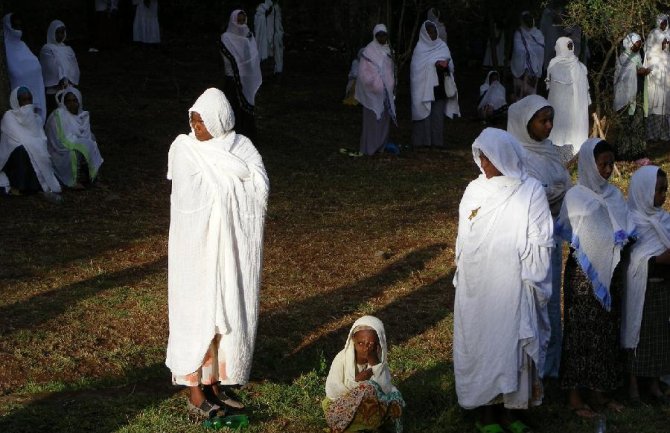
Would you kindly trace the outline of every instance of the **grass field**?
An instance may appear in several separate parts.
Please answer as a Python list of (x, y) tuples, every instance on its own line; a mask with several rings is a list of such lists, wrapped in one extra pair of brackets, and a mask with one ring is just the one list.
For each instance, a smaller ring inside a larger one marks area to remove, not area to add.
[[(257, 101), (259, 136), (257, 142), (272, 182), (266, 230), (260, 321), (251, 382), (241, 393), (250, 408), (251, 432), (321, 432), (325, 427), (320, 407), (329, 362), (342, 347), (350, 325), (360, 315), (373, 314), (384, 320), (390, 345), (390, 362), (395, 381), (408, 404), (404, 420), (407, 432), (473, 432), (473, 416), (457, 406), (451, 360), (453, 248), (456, 234), (457, 206), (465, 185), (478, 174), (469, 146), (483, 126), (468, 118), (474, 103), (470, 97), (461, 101), (466, 118), (447, 124), (448, 151), (405, 152), (399, 157), (349, 158), (338, 153), (340, 147), (357, 147), (361, 112), (340, 105), (348, 66), (345, 58), (309, 46), (303, 51), (287, 53), (287, 72), (282, 83), (264, 83)], [(159, 50), (124, 47), (117, 52), (81, 53), (83, 104), (92, 114), (92, 124), (105, 159), (102, 187), (82, 192), (68, 192), (60, 206), (35, 197), (0, 199), (0, 432), (198, 432), (206, 430), (186, 416), (184, 391), (170, 385), (170, 374), (164, 364), (167, 335), (167, 235), (169, 220), (169, 183), (165, 178), (168, 147), (175, 135), (188, 129), (187, 110), (205, 87), (222, 86), (222, 65), (214, 44), (207, 38), (176, 41)], [(530, 423), (546, 433), (591, 432), (594, 426), (571, 415), (556, 384), (549, 383), (545, 405), (530, 412)], [(669, 432), (667, 409), (645, 406), (608, 415), (608, 432)], [(393, 131), (393, 141), (408, 145), (410, 127), (406, 84), (398, 96), (400, 128)], [(461, 93), (476, 93), (481, 72), (461, 70)], [(654, 159), (667, 166), (667, 154), (655, 148)], [(624, 188), (631, 168), (623, 165), (624, 178), (618, 181)]]

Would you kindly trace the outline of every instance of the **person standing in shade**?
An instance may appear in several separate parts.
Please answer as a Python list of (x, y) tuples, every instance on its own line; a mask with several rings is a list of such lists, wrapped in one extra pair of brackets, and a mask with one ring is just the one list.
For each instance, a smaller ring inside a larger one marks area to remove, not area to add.
[(133, 24), (133, 41), (148, 44), (160, 44), (160, 29), (158, 17), (158, 0), (133, 0), (135, 6), (135, 14)]
[(544, 37), (540, 31), (535, 27), (533, 18), (529, 11), (523, 11), (520, 18), (521, 21), (520, 26), (515, 32), (513, 38), (513, 48), (510, 66), (512, 74), (514, 78), (514, 95), (516, 101), (528, 95), (537, 93), (538, 80), (542, 76), (544, 61), (544, 55), (545, 48)]
[(277, 1), (270, 0), (266, 0), (257, 6), (254, 18), (254, 27), (256, 40), (261, 61), (271, 58), (274, 60), (274, 74), (281, 74), (283, 71), (283, 64), (284, 44), (283, 40), (284, 34), (282, 19), (281, 7)]
[(670, 100), (669, 96), (670, 90), (670, 33), (668, 29), (668, 16), (664, 14), (659, 14), (656, 21), (657, 27), (650, 32), (645, 42), (644, 50), (645, 52), (644, 67), (650, 70), (645, 79), (645, 86), (647, 105), (645, 112), (647, 133), (647, 140), (670, 141)]
[(67, 36), (65, 24), (59, 20), (55, 20), (50, 23), (47, 33), (47, 42), (40, 51), (39, 58), (42, 68), (43, 77), (46, 88), (47, 102), (47, 110), (49, 115), (58, 105), (55, 96), (57, 92), (69, 86), (79, 86), (80, 72), (76, 56), (72, 48), (64, 43)]

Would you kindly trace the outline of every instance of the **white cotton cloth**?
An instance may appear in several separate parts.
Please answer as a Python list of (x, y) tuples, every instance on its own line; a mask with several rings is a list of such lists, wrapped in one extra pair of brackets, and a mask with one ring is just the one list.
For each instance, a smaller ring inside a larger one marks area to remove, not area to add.
[[(80, 152), (87, 161), (89, 177), (92, 180), (96, 178), (99, 169), (104, 161), (100, 153), (96, 139), (91, 130), (89, 112), (83, 110), (83, 100), (80, 91), (73, 87), (69, 87), (56, 94), (59, 107), (51, 113), (45, 126), (49, 153), (51, 157), (57, 178), (65, 185), (74, 186), (77, 182), (77, 157), (75, 150)], [(75, 115), (69, 112), (64, 104), (65, 95), (72, 93), (79, 102), (79, 112)]]
[(586, 66), (578, 60), (573, 51), (569, 49), (568, 45), (572, 40), (566, 37), (562, 37), (557, 40), (555, 48), (557, 54), (551, 61), (547, 69), (547, 87), (549, 92), (548, 100), (555, 111), (553, 129), (549, 137), (556, 146), (572, 145), (575, 153), (579, 151), (579, 147), (589, 137), (589, 120), (588, 107), (591, 102)]
[(214, 336), (220, 333), (225, 362), (226, 384), (243, 384), (248, 381), (254, 348), (259, 307), (259, 292), (262, 262), (263, 231), (269, 187), (268, 179), (261, 157), (249, 139), (232, 131), (232, 110), (223, 93), (217, 89), (207, 89), (189, 111), (199, 113), (213, 138), (207, 141), (198, 141), (193, 134), (179, 135), (172, 144), (168, 156), (168, 179), (172, 179), (171, 216), (168, 251), (168, 273), (169, 335), (166, 363), (174, 375), (187, 375), (198, 369)]
[(456, 272), (453, 283), (456, 287), (453, 354), (456, 388), (459, 404), (467, 410), (485, 405), (502, 393), (506, 407), (521, 409), (541, 402), (531, 401), (531, 390), (527, 385), (530, 377), (542, 371), (550, 333), (546, 305), (551, 295), (550, 259), (553, 246), (553, 223), (542, 186), (536, 179), (527, 176), (522, 155), (524, 151), (512, 135), (502, 130), (487, 127), (473, 143), (473, 158), (480, 167), (480, 153), (485, 154), (502, 175), (488, 179), (483, 173), (466, 187), (459, 208), (459, 226), (456, 247)]
[(158, 0), (150, 0), (149, 6), (146, 6), (143, 0), (133, 0), (133, 4), (136, 5), (135, 14), (133, 25), (133, 41), (151, 44), (155, 44), (160, 43), (160, 29), (158, 17)]
[[(410, 68), (411, 103), (412, 120), (423, 120), (429, 116), (434, 98), (434, 87), (444, 84), (444, 77), (438, 77), (435, 62), (442, 60), (449, 60), (448, 68), (451, 75), (454, 76), (454, 63), (449, 48), (439, 37), (433, 41), (427, 33), (426, 24), (432, 22), (427, 20), (421, 27), (419, 39), (413, 53)], [(461, 115), (458, 103), (458, 93), (455, 96), (446, 100), (445, 115), (450, 118)]]
[(58, 86), (60, 80), (66, 78), (69, 83), (73, 85), (78, 85), (80, 78), (80, 72), (76, 56), (71, 47), (62, 42), (57, 42), (55, 34), (57, 29), (66, 25), (60, 20), (55, 20), (50, 23), (47, 33), (47, 43), (40, 49), (39, 59), (42, 69), (43, 80), (46, 87), (53, 87)]
[(517, 78), (521, 78), (527, 71), (536, 77), (540, 77), (542, 73), (544, 61), (544, 37), (541, 31), (534, 27), (531, 28), (521, 25), (514, 34), (513, 39), (513, 51), (510, 66), (512, 74)]
[(635, 225), (638, 236), (637, 241), (630, 247), (630, 257), (627, 269), (624, 302), (622, 312), (621, 339), (621, 347), (627, 349), (634, 349), (638, 346), (645, 297), (648, 273), (648, 261), (651, 257), (660, 255), (670, 248), (670, 215), (660, 207), (655, 207), (653, 202), (659, 167), (650, 165), (639, 168), (632, 176), (628, 191), (628, 203), (630, 211), (630, 217)]
[(42, 68), (38, 59), (21, 39), (22, 35), (22, 31), (11, 28), (11, 13), (4, 15), (3, 22), (7, 67), (11, 88), (17, 88), (23, 86), (27, 87), (30, 91), (33, 97), (33, 103), (41, 119), (41, 125), (43, 125), (46, 119), (46, 104), (45, 87), (42, 72)]
[(529, 175), (540, 181), (544, 189), (553, 217), (558, 216), (566, 191), (572, 186), (572, 181), (569, 173), (563, 164), (558, 147), (554, 145), (549, 138), (539, 142), (530, 137), (528, 130), (528, 124), (535, 114), (543, 108), (552, 106), (546, 99), (538, 95), (529, 95), (515, 103), (510, 105), (508, 111), (507, 131), (515, 137), (526, 150), (523, 161)]
[(394, 99), (395, 81), (395, 69), (390, 48), (388, 43), (382, 45), (376, 40), (375, 35), (380, 32), (388, 32), (386, 26), (381, 23), (374, 27), (372, 40), (364, 49), (361, 55), (358, 70), (357, 84), (355, 90), (355, 97), (362, 105), (375, 113), (377, 120), (381, 119), (383, 113), (386, 109), (385, 104), (386, 102), (391, 117), (395, 119), (395, 103)]
[(670, 50), (667, 45), (664, 51), (662, 47), (662, 43), (664, 39), (670, 40), (670, 32), (667, 27), (665, 31), (659, 28), (661, 22), (668, 19), (667, 15), (662, 14), (657, 17), (657, 27), (650, 32), (645, 42), (644, 49), (645, 53), (644, 66), (652, 70), (645, 78), (645, 84), (647, 92), (647, 105), (645, 115), (651, 114), (656, 115), (665, 115), (670, 114), (670, 108), (668, 105), (668, 93), (670, 93)]
[(368, 367), (372, 369), (372, 376), (369, 380), (375, 381), (385, 394), (397, 390), (392, 384), (387, 355), (387, 342), (383, 323), (377, 318), (373, 316), (364, 316), (355, 321), (348, 335), (344, 349), (337, 354), (332, 363), (326, 381), (326, 397), (332, 401), (343, 396), (358, 385), (356, 381), (357, 367), (353, 336), (355, 332), (361, 329), (373, 329), (377, 334), (379, 340), (378, 355), (380, 363)]
[(33, 104), (19, 106), (17, 95), (19, 88), (15, 88), (10, 95), (10, 109), (3, 116), (0, 125), (0, 168), (4, 166), (12, 153), (18, 146), (23, 146), (28, 154), (38, 180), (44, 192), (61, 192), (61, 187), (55, 176), (51, 159), (47, 150), (47, 139), (44, 132), (40, 116), (36, 114)]
[(497, 73), (497, 71), (490, 71), (487, 76), (484, 82), (480, 87), (480, 100), (478, 105), (478, 109), (481, 109), (489, 104), (495, 111), (507, 104), (506, 95), (506, 90), (499, 79), (490, 84), (490, 78), (492, 74)]
[(434, 8), (430, 8), (427, 13), (427, 19), (435, 24), (438, 34), (438, 38), (447, 43), (447, 33), (446, 28), (444, 24), (440, 19), (440, 13)]
[(638, 68), (642, 67), (642, 61), (639, 52), (633, 52), (631, 49), (636, 42), (642, 39), (637, 33), (631, 33), (624, 38), (623, 43), (624, 50), (619, 56), (616, 62), (613, 82), (614, 84), (614, 110), (618, 111), (627, 106), (632, 105), (634, 113), (638, 88), (638, 77), (637, 72)]
[[(254, 25), (256, 40), (258, 46), (258, 50), (261, 60), (265, 60), (269, 57), (273, 57), (275, 62), (275, 73), (281, 73), (283, 70), (283, 55), (284, 45), (283, 40), (284, 32), (282, 20), (281, 8), (278, 3), (271, 0), (266, 0), (257, 6), (254, 21)], [(272, 8), (271, 12), (267, 15), (267, 11)]]
[[(239, 73), (242, 86), (242, 91), (248, 103), (254, 106), (256, 94), (262, 82), (262, 76), (260, 66), (260, 59), (256, 42), (254, 37), (246, 24), (240, 25), (237, 22), (237, 15), (243, 11), (238, 9), (231, 13), (228, 26), (226, 30), (221, 37), (221, 41), (232, 54), (235, 59)], [(228, 59), (224, 56), (224, 62), (226, 75), (232, 77), (233, 71)]]

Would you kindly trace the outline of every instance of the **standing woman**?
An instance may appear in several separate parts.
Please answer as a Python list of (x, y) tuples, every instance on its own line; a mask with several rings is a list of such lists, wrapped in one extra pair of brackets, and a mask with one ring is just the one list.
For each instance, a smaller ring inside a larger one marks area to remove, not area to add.
[(49, 115), (58, 106), (55, 96), (58, 91), (64, 89), (69, 86), (79, 86), (80, 72), (76, 56), (72, 48), (64, 43), (67, 36), (65, 24), (59, 20), (55, 20), (50, 23), (47, 33), (47, 43), (40, 49), (39, 59), (42, 67), (42, 71), (47, 98), (47, 110)]
[(638, 377), (646, 379), (648, 390), (651, 397), (658, 402), (667, 404), (668, 400), (660, 389), (659, 377), (670, 374), (670, 329), (667, 322), (670, 315), (670, 292), (667, 287), (670, 276), (670, 215), (662, 209), (666, 197), (668, 182), (666, 173), (657, 166), (646, 166), (639, 169), (633, 174), (628, 191), (628, 202), (631, 216), (639, 235), (637, 242), (632, 245), (627, 273), (622, 325), (622, 347), (627, 350), (627, 369), (629, 373), (629, 395), (632, 401), (640, 401)]
[(521, 13), (520, 22), (520, 26), (515, 32), (513, 38), (513, 48), (510, 66), (514, 79), (514, 94), (516, 101), (526, 96), (537, 92), (537, 85), (543, 71), (544, 59), (544, 37), (541, 31), (535, 27), (533, 18), (529, 11), (525, 11)]
[(553, 223), (543, 188), (539, 181), (527, 175), (522, 158), (523, 150), (513, 135), (498, 129), (486, 128), (472, 145), (473, 157), (482, 174), (469, 184), (464, 193), (459, 208), (459, 225), (456, 246), (455, 305), (453, 358), (458, 403), (466, 409), (479, 409), (478, 432), (502, 433), (501, 423), (508, 431), (526, 432), (530, 429), (517, 418), (513, 411), (541, 404), (543, 396), (541, 377), (543, 357), (542, 350), (543, 331), (540, 326), (540, 315), (551, 295), (550, 257), (553, 246)]
[(547, 71), (546, 85), (549, 92), (548, 101), (555, 111), (554, 124), (550, 137), (553, 143), (558, 146), (572, 146), (573, 154), (578, 153), (580, 146), (589, 137), (589, 118), (588, 107), (591, 103), (586, 66), (580, 62), (574, 53), (574, 42), (568, 37), (559, 37), (555, 45), (556, 55), (550, 62)]
[(571, 251), (566, 262), (564, 277), (564, 330), (560, 372), (561, 386), (569, 391), (569, 405), (576, 415), (587, 418), (595, 416), (594, 412), (586, 403), (581, 391), (586, 390), (591, 392), (591, 401), (598, 406), (605, 406), (618, 412), (623, 408), (621, 404), (607, 398), (603, 393), (614, 390), (622, 384), (622, 363), (619, 340), (620, 329), (622, 276), (620, 263), (623, 250), (633, 233), (633, 226), (629, 222), (627, 205), (620, 190), (608, 182), (614, 163), (614, 150), (609, 143), (598, 138), (591, 138), (582, 145), (578, 155), (578, 184), (569, 190), (566, 194), (557, 225), (557, 230), (571, 245)]
[(440, 148), (445, 148), (443, 135), (444, 131), (444, 116), (451, 118), (460, 116), (457, 91), (454, 78), (454, 66), (450, 51), (446, 44), (438, 36), (438, 31), (433, 21), (425, 21), (421, 27), (419, 39), (413, 53), (410, 68), (411, 100), (411, 107), (413, 124), (412, 137), (412, 143), (414, 147), (432, 146)]
[(244, 135), (253, 140), (256, 130), (254, 113), (255, 97), (262, 82), (259, 53), (255, 39), (247, 25), (247, 16), (245, 12), (238, 9), (231, 13), (227, 29), (222, 35), (220, 47), (224, 62), (225, 74), (224, 92), (228, 97), (235, 115), (236, 122), (235, 127), (238, 134)]
[(644, 66), (650, 70), (645, 81), (648, 105), (645, 112), (647, 119), (647, 140), (670, 140), (670, 126), (668, 118), (670, 111), (668, 104), (668, 92), (670, 92), (670, 55), (668, 46), (670, 38), (668, 30), (668, 16), (660, 13), (657, 17), (657, 27), (650, 32), (645, 42), (645, 57)]
[(179, 135), (171, 145), (168, 157), (168, 177), (172, 182), (168, 261), (169, 336), (166, 363), (172, 372), (173, 384), (190, 387), (188, 408), (194, 415), (211, 416), (224, 405), (240, 408), (245, 406), (224, 393), (227, 386), (245, 384), (249, 378), (256, 334), (259, 305), (259, 291), (262, 260), (263, 232), (269, 185), (262, 159), (250, 140), (234, 131), (235, 118), (226, 97), (219, 89), (210, 88), (199, 97), (189, 111), (189, 119), (192, 131), (189, 135)]
[(367, 155), (372, 155), (383, 149), (388, 140), (391, 119), (396, 123), (394, 98), (395, 90), (395, 68), (388, 42), (387, 27), (383, 24), (377, 24), (373, 30), (373, 40), (366, 46), (361, 55), (358, 72), (357, 84), (355, 90), (355, 97), (363, 106), (363, 125), (360, 143), (360, 152)]
[(639, 52), (642, 46), (641, 37), (635, 33), (631, 33), (623, 39), (624, 50), (620, 55), (615, 64), (614, 85), (614, 109), (618, 112), (622, 122), (617, 138), (617, 157), (623, 160), (637, 160), (645, 157), (646, 145), (644, 123), (645, 102), (642, 94), (638, 88), (638, 77), (644, 77), (649, 74), (650, 69), (643, 67), (642, 60)]
[[(525, 150), (523, 161), (530, 175), (542, 183), (549, 205), (554, 223), (558, 216), (566, 193), (572, 185), (571, 177), (565, 167), (557, 146), (548, 138), (553, 126), (554, 110), (546, 99), (538, 95), (530, 95), (509, 106), (507, 130), (520, 141)], [(544, 365), (544, 377), (558, 377), (559, 371), (562, 337), (561, 310), (562, 240), (558, 235), (554, 234), (554, 247), (551, 258), (552, 294), (547, 306), (550, 329), (550, 336), (546, 350), (546, 359)]]

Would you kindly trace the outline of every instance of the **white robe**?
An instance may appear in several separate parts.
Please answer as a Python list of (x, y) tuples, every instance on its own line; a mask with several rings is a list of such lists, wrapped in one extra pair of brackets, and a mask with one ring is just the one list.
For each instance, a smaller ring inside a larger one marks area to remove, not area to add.
[[(48, 88), (55, 88), (63, 78), (73, 85), (78, 85), (80, 80), (80, 71), (75, 53), (71, 47), (62, 42), (57, 42), (55, 35), (56, 30), (61, 27), (65, 27), (64, 23), (58, 20), (54, 20), (50, 25), (47, 34), (47, 43), (41, 48), (39, 56), (44, 81), (44, 85)], [(49, 93), (55, 93), (54, 89)]]
[(152, 0), (147, 8), (145, 5), (143, 0), (133, 0), (133, 4), (136, 4), (135, 15), (133, 25), (133, 41), (151, 44), (155, 44), (160, 43), (160, 28), (158, 18), (158, 0)]
[(507, 104), (506, 97), (506, 89), (499, 80), (497, 80), (490, 84), (490, 77), (493, 73), (497, 73), (497, 71), (490, 71), (487, 75), (484, 83), (480, 87), (480, 100), (478, 106), (480, 110), (487, 106), (491, 106), (493, 110), (497, 110)]
[[(284, 31), (282, 23), (282, 19), (281, 8), (278, 3), (271, 0), (265, 0), (265, 2), (258, 4), (254, 19), (255, 38), (258, 44), (258, 50), (261, 60), (265, 60), (269, 57), (273, 57), (275, 62), (275, 73), (281, 73), (283, 70), (283, 52), (284, 48), (283, 39)], [(272, 12), (266, 15), (266, 12), (272, 7)]]
[[(220, 90), (209, 88), (191, 109), (202, 116), (207, 128), (216, 138), (206, 141), (198, 141), (193, 134), (178, 136), (172, 144), (168, 157), (168, 179), (172, 179), (171, 216), (168, 251), (168, 295), (170, 331), (168, 343), (166, 364), (175, 376), (193, 373), (200, 367), (211, 341), (216, 334), (222, 334), (221, 343), (223, 349), (227, 384), (243, 384), (248, 381), (253, 354), (258, 316), (264, 222), (269, 185), (261, 157), (249, 139), (230, 130), (234, 122), (230, 106)], [(212, 93), (218, 99), (212, 101)]]
[[(255, 39), (253, 35), (249, 30), (246, 24), (241, 25), (237, 24), (237, 16), (242, 10), (235, 10), (231, 14), (226, 32), (221, 35), (221, 41), (231, 53), (235, 60), (237, 66), (242, 87), (242, 93), (249, 104), (255, 105), (255, 96), (262, 83), (262, 76), (260, 66), (260, 59)], [(225, 74), (230, 77), (234, 75), (232, 66), (228, 58), (223, 56), (225, 70)]]
[(589, 86), (586, 66), (577, 59), (572, 50), (568, 50), (567, 45), (571, 40), (566, 37), (560, 37), (556, 43), (556, 57), (552, 59), (547, 69), (547, 86), (549, 93), (547, 98), (555, 113), (553, 127), (549, 138), (556, 146), (572, 145), (575, 153), (577, 153), (583, 142), (589, 138), (589, 118), (588, 107), (591, 102), (589, 91)]
[(665, 50), (662, 49), (662, 41), (666, 39), (670, 40), (670, 33), (666, 28), (666, 31), (661, 31), (658, 27), (650, 32), (645, 42), (645, 55), (644, 66), (652, 71), (646, 76), (645, 83), (647, 92), (648, 110), (645, 114), (660, 115), (666, 115), (670, 114), (670, 110), (668, 106), (670, 89), (670, 49), (667, 45)]
[(636, 98), (638, 90), (638, 77), (637, 70), (642, 67), (642, 61), (639, 52), (632, 52), (631, 48), (635, 40), (640, 40), (639, 36), (633, 33), (627, 36), (624, 40), (624, 51), (619, 56), (615, 64), (615, 70), (613, 82), (614, 84), (614, 110), (618, 111), (627, 106), (632, 106), (629, 110), (629, 114), (634, 114), (636, 105)]
[[(393, 61), (388, 44), (383, 46), (376, 41), (373, 34), (373, 39), (365, 48), (362, 52), (358, 68), (357, 84), (355, 90), (355, 99), (365, 107), (375, 113), (377, 120), (381, 119), (383, 113), (386, 108), (384, 103), (388, 103), (388, 107), (391, 117), (395, 120), (395, 103), (394, 99), (395, 79), (395, 71)], [(377, 26), (376, 26), (377, 31), (383, 30)], [(387, 31), (384, 25), (383, 31)]]
[(527, 176), (520, 157), (523, 151), (513, 137), (503, 131), (487, 128), (472, 146), (475, 160), (479, 165), (479, 152), (484, 152), (504, 175), (487, 179), (483, 173), (468, 185), (459, 206), (459, 227), (456, 248), (457, 270), (453, 280), (456, 288), (453, 356), (457, 395), (460, 406), (470, 409), (485, 405), (502, 393), (507, 408), (525, 408), (540, 401), (529, 402), (532, 395), (529, 385), (532, 377), (542, 370), (549, 336), (546, 319), (541, 314), (551, 295), (550, 257), (553, 245), (553, 228), (552, 219), (542, 186), (536, 179)]
[(527, 28), (523, 26), (516, 30), (513, 37), (513, 51), (510, 66), (513, 76), (520, 79), (527, 71), (536, 77), (540, 77), (542, 73), (544, 61), (544, 37), (538, 28)]

